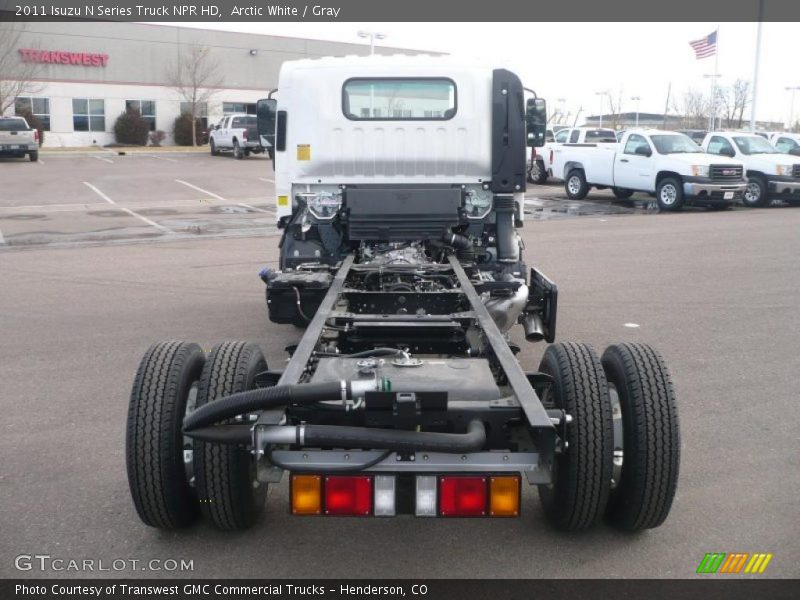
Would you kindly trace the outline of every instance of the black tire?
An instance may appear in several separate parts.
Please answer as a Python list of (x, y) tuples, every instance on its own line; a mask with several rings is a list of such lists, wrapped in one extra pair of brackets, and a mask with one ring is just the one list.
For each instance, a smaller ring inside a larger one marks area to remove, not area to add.
[[(204, 516), (222, 530), (243, 530), (255, 523), (264, 506), (268, 486), (262, 483), (254, 487), (256, 479), (255, 462), (249, 448), (245, 446), (196, 442), (194, 449), (194, 469), (197, 493)], [(221, 343), (214, 347), (208, 357), (199, 384), (197, 400), (198, 407), (222, 397), (253, 388), (256, 375), (268, 369), (260, 348), (254, 344), (238, 341)]]
[(209, 144), (210, 152), (211, 156), (216, 156), (220, 153), (219, 152), (216, 147), (216, 145), (213, 139), (214, 138), (210, 139)]
[(568, 343), (549, 345), (541, 361), (539, 370), (552, 376), (554, 383), (544, 395), (544, 401), (564, 410), (573, 420), (567, 427), (566, 440), (568, 444), (564, 452), (556, 455), (553, 486), (539, 486), (539, 494), (546, 517), (555, 527), (565, 530), (579, 530), (589, 528), (599, 520), (605, 511), (610, 489), (613, 463), (613, 422), (607, 383), (600, 360), (592, 348), (584, 344)]
[(233, 143), (233, 154), (236, 159), (240, 160), (244, 158), (244, 154), (238, 141), (239, 140), (234, 140)]
[(145, 524), (167, 530), (183, 528), (193, 523), (199, 515), (197, 498), (187, 479), (183, 458), (184, 442), (182, 424), (190, 391), (194, 382), (200, 378), (204, 363), (204, 356), (200, 347), (195, 344), (176, 341), (164, 341), (151, 346), (140, 363), (132, 388), (127, 419), (126, 444), (126, 458), (129, 486), (137, 513)]
[(769, 197), (766, 181), (763, 176), (759, 175), (748, 176), (748, 185), (742, 198), (742, 202), (744, 206), (756, 208), (767, 206)]
[(659, 181), (656, 190), (656, 200), (661, 211), (679, 211), (683, 209), (684, 201), (683, 186), (679, 179), (672, 177), (665, 177)]
[(615, 197), (620, 200), (624, 200), (628, 199), (632, 196), (634, 192), (633, 190), (615, 187), (613, 186), (612, 191)]
[(586, 197), (589, 191), (590, 187), (586, 181), (584, 173), (582, 169), (573, 169), (568, 174), (564, 182), (566, 195), (571, 199), (580, 200)]
[(679, 472), (680, 438), (675, 395), (670, 375), (660, 354), (647, 345), (636, 343), (611, 345), (602, 355), (602, 364), (612, 391), (618, 394), (622, 416), (623, 434), (623, 460), (620, 478), (610, 497), (606, 515), (608, 521), (614, 526), (627, 531), (634, 531), (661, 526), (669, 513), (675, 493)]
[(548, 180), (548, 174), (545, 168), (543, 161), (539, 160), (535, 160), (531, 162), (528, 172), (528, 182), (542, 185)]
[(29, 153), (29, 160), (32, 162), (37, 162), (38, 160), (38, 155), (39, 155), (38, 151), (34, 151)]

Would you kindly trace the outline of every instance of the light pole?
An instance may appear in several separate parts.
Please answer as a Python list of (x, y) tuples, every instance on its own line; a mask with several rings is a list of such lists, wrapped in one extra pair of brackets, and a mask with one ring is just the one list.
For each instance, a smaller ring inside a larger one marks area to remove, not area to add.
[(603, 97), (609, 94), (608, 89), (603, 91), (597, 91), (594, 93), (600, 97), (600, 105), (599, 124), (599, 128), (602, 128), (603, 124)]
[(560, 106), (559, 105), (560, 116), (559, 121), (563, 123), (565, 120), (565, 105), (566, 99), (564, 98), (558, 98), (557, 100)]
[(794, 113), (795, 91), (800, 90), (800, 86), (790, 86), (785, 88), (786, 91), (791, 91), (791, 96), (789, 118), (789, 126), (788, 128), (791, 133), (794, 127)]
[(718, 73), (712, 74), (704, 74), (703, 77), (712, 79), (711, 98), (711, 113), (709, 117), (709, 131), (714, 131), (717, 112), (717, 79), (722, 76)]
[(361, 30), (357, 32), (358, 37), (365, 39), (368, 38), (370, 42), (370, 55), (374, 55), (375, 45), (374, 46), (375, 39), (382, 40), (386, 38), (386, 34), (379, 32)]
[(639, 123), (639, 109), (640, 97), (638, 96), (633, 96), (629, 99), (636, 102), (635, 124), (635, 128), (636, 126), (638, 129)]

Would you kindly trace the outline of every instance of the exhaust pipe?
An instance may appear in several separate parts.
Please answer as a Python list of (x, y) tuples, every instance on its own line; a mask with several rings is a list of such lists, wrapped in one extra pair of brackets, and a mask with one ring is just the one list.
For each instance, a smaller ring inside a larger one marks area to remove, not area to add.
[(525, 337), (528, 342), (537, 342), (542, 341), (545, 337), (544, 326), (541, 317), (538, 313), (533, 313), (531, 312), (524, 315), (522, 324), (525, 332)]

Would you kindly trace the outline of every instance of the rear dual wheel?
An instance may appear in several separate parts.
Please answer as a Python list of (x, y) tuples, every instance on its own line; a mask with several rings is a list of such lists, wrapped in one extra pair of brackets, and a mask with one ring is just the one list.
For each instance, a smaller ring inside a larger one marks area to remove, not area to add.
[(258, 484), (255, 475), (255, 461), (247, 446), (197, 442), (183, 436), (183, 418), (193, 409), (228, 395), (254, 388), (256, 374), (266, 370), (265, 358), (257, 346), (244, 342), (226, 342), (215, 347), (207, 357), (198, 345), (177, 341), (165, 341), (153, 345), (141, 361), (131, 392), (127, 424), (126, 457), (129, 486), (137, 513), (145, 524), (167, 530), (189, 527), (202, 514), (222, 530), (244, 530), (255, 522), (263, 508), (267, 489), (266, 484)]
[(619, 344), (608, 347), (600, 360), (590, 346), (571, 343), (550, 345), (541, 361), (540, 370), (552, 377), (553, 383), (543, 398), (544, 403), (561, 409), (572, 418), (566, 425), (565, 446), (555, 460), (552, 485), (539, 487), (545, 517), (557, 528), (565, 530), (580, 530), (588, 528), (604, 517), (613, 526), (630, 532), (660, 526), (669, 513), (677, 484), (680, 444), (675, 396), (669, 373), (660, 355), (645, 344)]

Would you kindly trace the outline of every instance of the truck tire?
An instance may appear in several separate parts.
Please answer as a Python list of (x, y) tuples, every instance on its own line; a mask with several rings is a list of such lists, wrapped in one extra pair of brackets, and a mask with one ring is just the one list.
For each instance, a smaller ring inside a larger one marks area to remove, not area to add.
[(589, 190), (589, 186), (586, 181), (584, 173), (582, 169), (574, 169), (569, 172), (565, 181), (565, 190), (568, 198), (579, 200), (585, 198)]
[(244, 153), (237, 139), (236, 141), (236, 138), (233, 142), (233, 154), (236, 159), (240, 160), (244, 158)]
[(656, 200), (661, 211), (679, 211), (682, 209), (684, 202), (683, 188), (681, 182), (677, 179), (673, 177), (664, 177), (658, 184), (656, 190)]
[(620, 477), (611, 493), (606, 513), (607, 520), (616, 527), (628, 531), (634, 531), (661, 526), (670, 511), (676, 488), (679, 470), (680, 440), (676, 401), (670, 375), (660, 354), (647, 345), (636, 343), (610, 345), (603, 354), (602, 362), (612, 394), (617, 394), (622, 415), (623, 443), (622, 463)]
[(592, 348), (584, 344), (568, 343), (549, 345), (541, 361), (539, 370), (553, 377), (553, 385), (544, 395), (545, 403), (563, 409), (573, 419), (566, 427), (566, 448), (556, 456), (554, 464), (554, 483), (549, 486), (539, 486), (539, 494), (546, 517), (555, 527), (565, 530), (579, 530), (589, 528), (601, 518), (605, 511), (610, 490), (613, 461), (613, 421), (607, 383), (600, 359)]
[(209, 141), (209, 145), (210, 151), (211, 156), (217, 156), (220, 152), (217, 150), (215, 142), (213, 138), (212, 137)]
[(199, 515), (197, 498), (187, 479), (183, 456), (184, 444), (182, 424), (192, 386), (200, 377), (205, 360), (201, 348), (195, 344), (176, 341), (162, 341), (151, 346), (142, 359), (133, 383), (128, 410), (126, 437), (126, 462), (129, 485), (135, 508), (141, 520), (147, 525), (168, 530), (183, 528), (193, 523)]
[(624, 200), (628, 199), (633, 195), (634, 191), (629, 189), (614, 187), (613, 186), (612, 191), (615, 197), (620, 200)]
[(768, 190), (766, 182), (763, 176), (759, 175), (748, 176), (748, 183), (742, 199), (744, 206), (757, 208), (766, 206), (768, 202)]
[(38, 151), (34, 151), (29, 153), (29, 160), (32, 162), (37, 162), (38, 160), (38, 155), (39, 155)]
[[(247, 446), (196, 442), (194, 450), (194, 469), (197, 493), (204, 516), (220, 529), (229, 531), (246, 529), (256, 521), (264, 506), (267, 490), (267, 484), (256, 485), (256, 464)], [(200, 379), (197, 398), (197, 407), (231, 394), (254, 388), (254, 381), (257, 374), (267, 370), (265, 359), (259, 347), (254, 344), (240, 341), (224, 342), (214, 347), (208, 357)]]
[(528, 182), (542, 185), (547, 181), (548, 177), (543, 161), (537, 160), (531, 161), (531, 164), (528, 173)]

